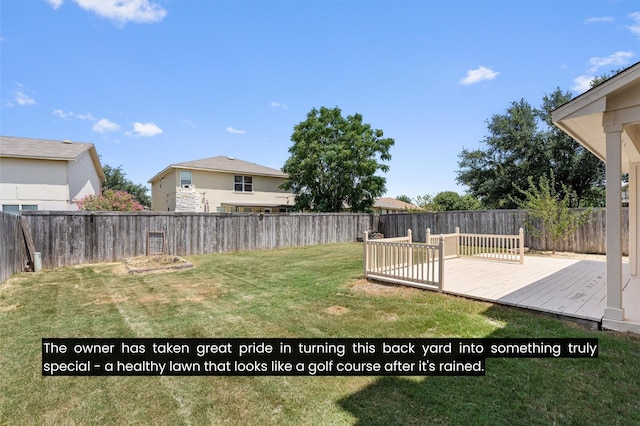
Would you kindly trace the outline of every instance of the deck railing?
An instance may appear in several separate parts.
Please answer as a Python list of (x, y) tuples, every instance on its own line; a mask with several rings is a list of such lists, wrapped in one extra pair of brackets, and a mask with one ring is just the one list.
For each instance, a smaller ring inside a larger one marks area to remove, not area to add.
[(404, 237), (374, 239), (368, 239), (368, 233), (364, 232), (364, 274), (365, 278), (442, 291), (444, 283), (444, 261), (449, 258), (462, 257), (485, 260), (524, 263), (524, 234), (521, 228), (518, 235), (500, 235), (462, 234), (457, 227), (456, 232), (451, 234), (432, 235), (429, 228), (426, 234), (426, 243), (412, 243), (412, 234), (410, 228)]
[[(524, 263), (524, 232), (521, 227), (518, 235), (504, 235), (470, 234), (460, 233), (460, 229), (456, 226), (456, 232), (451, 234), (444, 234), (445, 242), (444, 259), (456, 257), (479, 258), (497, 261)], [(427, 227), (426, 236), (426, 241), (431, 244), (437, 241), (441, 236), (437, 235), (431, 235), (431, 230)]]
[(369, 240), (366, 232), (364, 236), (364, 272), (365, 278), (376, 279), (393, 283), (404, 284), (441, 291), (444, 282), (443, 253), (444, 238), (439, 240), (438, 244), (431, 244), (413, 243), (411, 239), (411, 230), (408, 230), (406, 237), (388, 238)]

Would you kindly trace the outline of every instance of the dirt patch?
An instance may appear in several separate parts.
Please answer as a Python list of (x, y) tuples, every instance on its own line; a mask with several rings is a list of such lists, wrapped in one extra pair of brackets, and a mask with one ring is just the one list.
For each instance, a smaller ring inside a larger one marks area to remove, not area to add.
[(9, 312), (14, 310), (18, 308), (19, 307), (19, 303), (18, 303), (10, 305), (1, 307), (0, 308), (0, 312)]
[(423, 290), (408, 286), (403, 286), (378, 282), (370, 281), (363, 279), (359, 279), (348, 284), (348, 287), (356, 291), (360, 291), (369, 294), (385, 296), (386, 295), (391, 296), (412, 297), (416, 295), (423, 294)]
[(143, 256), (127, 259), (124, 262), (126, 273), (131, 274), (152, 273), (165, 272), (190, 268), (192, 268), (193, 264), (182, 258), (177, 256), (170, 256), (161, 255), (157, 256)]
[(331, 306), (325, 309), (326, 312), (333, 315), (341, 315), (349, 311), (349, 309), (345, 307), (341, 306)]
[(95, 300), (91, 303), (95, 305), (109, 304), (116, 303), (114, 304), (121, 303), (126, 301), (130, 298), (129, 297), (123, 296), (113, 297), (105, 296), (105, 297), (98, 299)]

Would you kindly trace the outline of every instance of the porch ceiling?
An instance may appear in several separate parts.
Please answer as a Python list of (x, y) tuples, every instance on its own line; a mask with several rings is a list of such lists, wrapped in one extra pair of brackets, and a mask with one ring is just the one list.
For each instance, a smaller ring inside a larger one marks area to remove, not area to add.
[(640, 162), (640, 62), (624, 71), (553, 111), (552, 115), (553, 123), (588, 149), (601, 160), (606, 161), (606, 131), (622, 130), (622, 166), (624, 172), (628, 172), (629, 162)]

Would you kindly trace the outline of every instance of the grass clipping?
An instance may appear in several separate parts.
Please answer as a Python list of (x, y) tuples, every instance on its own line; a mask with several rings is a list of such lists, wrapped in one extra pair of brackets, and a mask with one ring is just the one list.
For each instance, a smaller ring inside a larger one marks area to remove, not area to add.
[(158, 255), (154, 256), (142, 256), (126, 259), (123, 263), (128, 274), (156, 273), (161, 272), (167, 272), (177, 270), (192, 268), (193, 264), (182, 258), (177, 256)]

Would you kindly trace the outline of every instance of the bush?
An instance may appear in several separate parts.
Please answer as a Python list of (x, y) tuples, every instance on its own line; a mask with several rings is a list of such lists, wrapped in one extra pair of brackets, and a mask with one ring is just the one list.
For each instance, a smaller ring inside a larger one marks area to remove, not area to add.
[(109, 189), (105, 189), (97, 194), (89, 194), (82, 198), (74, 201), (78, 206), (79, 210), (90, 211), (139, 211), (143, 210), (143, 206), (137, 201), (133, 195), (127, 192)]

